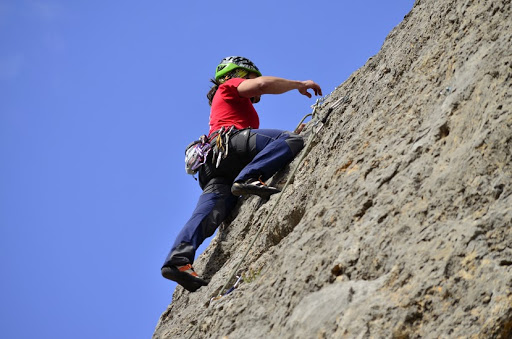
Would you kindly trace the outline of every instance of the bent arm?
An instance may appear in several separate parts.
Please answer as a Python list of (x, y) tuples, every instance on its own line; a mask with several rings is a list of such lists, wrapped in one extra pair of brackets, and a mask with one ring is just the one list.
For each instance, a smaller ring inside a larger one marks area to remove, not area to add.
[(311, 80), (301, 81), (289, 80), (287, 79), (269, 76), (262, 76), (257, 78), (244, 80), (238, 87), (238, 92), (241, 97), (250, 98), (260, 96), (264, 94), (281, 94), (296, 89), (302, 94), (309, 97), (313, 96), (308, 92), (308, 89), (312, 89), (315, 95), (323, 95), (320, 86)]

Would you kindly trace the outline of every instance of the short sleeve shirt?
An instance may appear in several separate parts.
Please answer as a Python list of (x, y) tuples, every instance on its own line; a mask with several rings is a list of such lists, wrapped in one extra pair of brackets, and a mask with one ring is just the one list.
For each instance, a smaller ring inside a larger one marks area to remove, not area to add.
[(209, 124), (210, 126), (210, 130), (209, 134), (220, 129), (222, 127), (229, 128), (233, 126), (238, 129), (243, 129), (251, 127), (255, 129), (259, 128), (259, 117), (250, 99), (246, 98), (240, 97), (237, 87), (247, 79), (237, 78), (233, 78), (220, 85), (212, 101)]

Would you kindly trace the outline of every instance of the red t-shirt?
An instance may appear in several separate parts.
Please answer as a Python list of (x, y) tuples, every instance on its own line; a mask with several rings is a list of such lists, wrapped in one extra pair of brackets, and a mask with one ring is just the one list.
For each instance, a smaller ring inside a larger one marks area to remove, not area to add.
[(209, 124), (210, 126), (210, 130), (209, 134), (220, 129), (222, 127), (228, 128), (234, 125), (238, 129), (242, 129), (250, 127), (255, 129), (259, 128), (259, 117), (250, 99), (241, 97), (238, 92), (237, 87), (246, 79), (238, 78), (233, 78), (220, 85), (212, 101)]

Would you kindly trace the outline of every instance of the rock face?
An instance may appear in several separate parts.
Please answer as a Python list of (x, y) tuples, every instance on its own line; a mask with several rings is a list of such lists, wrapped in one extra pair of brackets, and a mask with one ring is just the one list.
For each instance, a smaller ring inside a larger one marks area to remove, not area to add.
[[(208, 248), (195, 263), (195, 269), (212, 282), (194, 294), (177, 287), (171, 304), (158, 323), (153, 338), (314, 338), (318, 337), (369, 338), (436, 338), (440, 337), (511, 338), (512, 334), (512, 23), (510, 0), (418, 0), (411, 11), (389, 35), (380, 51), (329, 96), (319, 108), (319, 116), (330, 115), (299, 168), (291, 185), (282, 193), (283, 197), (240, 268), (246, 280), (233, 292), (211, 303), (247, 249), (265, 218), (278, 199), (278, 194), (265, 203), (254, 197), (243, 199), (230, 222), (224, 223)], [(298, 162), (297, 158), (289, 167), (294, 168)]]

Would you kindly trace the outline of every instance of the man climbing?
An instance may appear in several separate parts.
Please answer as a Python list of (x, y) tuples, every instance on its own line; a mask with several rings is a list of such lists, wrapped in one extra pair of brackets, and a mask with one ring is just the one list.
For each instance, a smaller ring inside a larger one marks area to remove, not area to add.
[(208, 141), (213, 147), (198, 171), (199, 183), (203, 192), (191, 217), (179, 233), (161, 269), (162, 276), (176, 282), (192, 293), (207, 284), (192, 268), (196, 250), (206, 238), (211, 236), (235, 206), (238, 196), (245, 195), (256, 195), (265, 198), (280, 191), (275, 188), (267, 186), (264, 182), (291, 161), (303, 147), (302, 137), (290, 132), (272, 129), (259, 129), (259, 117), (252, 104), (259, 102), (262, 94), (280, 94), (296, 89), (303, 95), (312, 98), (309, 88), (317, 95), (323, 95), (320, 86), (311, 80), (296, 81), (270, 76), (263, 76), (257, 67), (249, 60), (243, 57), (233, 56), (224, 58), (216, 68), (214, 84), (207, 95), (211, 108)]

